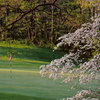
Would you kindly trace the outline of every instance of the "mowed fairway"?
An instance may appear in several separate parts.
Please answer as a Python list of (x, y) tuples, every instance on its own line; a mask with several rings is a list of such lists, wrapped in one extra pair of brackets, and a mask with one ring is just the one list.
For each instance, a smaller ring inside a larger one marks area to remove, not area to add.
[(87, 88), (92, 87), (95, 89), (99, 87), (99, 82), (93, 82), (90, 84), (83, 85), (79, 85), (73, 90), (70, 89), (70, 88), (76, 81), (66, 84), (61, 82), (62, 79), (54, 81), (54, 80), (42, 77), (41, 76), (39, 73), (40, 69), (39, 70), (40, 65), (45, 64), (47, 64), (52, 60), (56, 58), (60, 58), (65, 53), (57, 51), (56, 53), (52, 52), (52, 50), (48, 49), (33, 47), (31, 47), (19, 46), (15, 48), (14, 44), (13, 46), (12, 44), (11, 50), (15, 53), (12, 61), (11, 67), (10, 68), (9, 57), (8, 59), (7, 54), (9, 51), (9, 46), (8, 48), (6, 44), (1, 44), (0, 49), (0, 100), (55, 100), (66, 97), (65, 98), (75, 95), (76, 92), (87, 87)]

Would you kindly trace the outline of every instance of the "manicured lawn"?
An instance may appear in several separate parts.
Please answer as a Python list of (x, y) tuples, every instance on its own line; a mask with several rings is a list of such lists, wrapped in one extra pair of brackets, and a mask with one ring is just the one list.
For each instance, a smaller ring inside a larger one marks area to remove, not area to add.
[[(40, 98), (39, 98), (28, 96), (16, 94), (3, 93), (0, 93), (0, 100), (46, 100), (48, 99)], [(49, 98), (48, 100), (50, 100)]]
[[(0, 69), (0, 92), (5, 93), (18, 94), (28, 96), (34, 97), (36, 98), (40, 98), (44, 100), (44, 99), (49, 100), (47, 99), (56, 100), (56, 98), (71, 97), (69, 96), (75, 95), (75, 93), (79, 90), (91, 87), (91, 85), (94, 89), (99, 87), (99, 83), (93, 82), (91, 84), (81, 85), (76, 86), (74, 90), (70, 90), (70, 88), (74, 83), (75, 81), (72, 82), (67, 84), (59, 82), (61, 81), (59, 80), (53, 81), (52, 79), (44, 78), (41, 77), (38, 70), (28, 70), (24, 69), (26, 70), (19, 69), (21, 70), (16, 69), (12, 70), (12, 72), (11, 74), (9, 69)], [(0, 100), (4, 100), (1, 94), (2, 99), (0, 99)], [(17, 94), (18, 98), (20, 98), (20, 96), (18, 95)], [(21, 100), (21, 99), (17, 99), (20, 100)], [(9, 100), (8, 98), (7, 100)], [(12, 100), (14, 100), (13, 98)], [(37, 100), (39, 99), (35, 99)]]
[[(0, 49), (0, 100), (54, 100), (66, 97), (64, 98), (70, 97), (76, 94), (77, 91), (88, 88), (93, 87), (94, 90), (100, 86), (99, 83), (99, 82), (94, 81), (85, 85), (77, 85), (74, 90), (71, 90), (70, 87), (77, 82), (76, 80), (71, 82), (67, 84), (65, 83), (61, 83), (61, 79), (55, 81), (51, 79), (48, 79), (48, 77), (44, 78), (39, 74), (39, 70), (40, 65), (45, 64), (47, 64), (52, 60), (56, 58), (60, 58), (64, 53), (60, 51), (55, 52), (57, 53), (52, 52), (52, 50), (43, 48), (19, 46), (17, 45), (15, 49), (14, 45), (10, 45), (12, 46), (11, 50), (15, 53), (13, 58), (12, 65), (12, 73), (10, 73), (10, 65), (8, 55), (9, 47), (5, 47), (8, 45), (6, 44), (1, 44)], [(14, 52), (15, 51), (17, 52)]]
[(17, 59), (18, 57), (18, 59), (27, 60), (31, 60), (40, 61), (49, 62), (54, 59), (59, 58), (66, 53), (59, 51), (53, 52), (53, 50), (47, 48), (43, 48), (35, 47), (36, 46), (32, 47), (33, 46), (19, 45), (11, 44), (9, 48), (9, 44), (5, 43), (0, 43), (0, 56), (7, 57), (11, 51), (13, 53), (13, 57)]

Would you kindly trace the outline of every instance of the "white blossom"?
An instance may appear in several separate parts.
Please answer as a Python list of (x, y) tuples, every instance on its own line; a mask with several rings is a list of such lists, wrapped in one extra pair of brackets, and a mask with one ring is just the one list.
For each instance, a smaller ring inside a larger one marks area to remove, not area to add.
[[(60, 37), (58, 40), (62, 41), (61, 42), (57, 44), (56, 49), (64, 44), (68, 45), (69, 46), (73, 45), (76, 49), (72, 48), (71, 52), (70, 53), (63, 56), (62, 58), (53, 60), (50, 64), (45, 66), (41, 66), (41, 69), (40, 74), (43, 76), (47, 75), (50, 77), (48, 78), (53, 78), (55, 81), (55, 79), (64, 77), (64, 78), (63, 82), (67, 83), (77, 78), (80, 84), (82, 84), (90, 81), (94, 79), (96, 80), (100, 80), (100, 14), (96, 15), (98, 16), (92, 18), (93, 23), (89, 23), (83, 24), (81, 28), (76, 30), (74, 33), (69, 33), (65, 35)], [(85, 90), (82, 91), (75, 95), (75, 96), (71, 98), (67, 98), (66, 100), (97, 100), (99, 99), (93, 98), (84, 98), (84, 95), (91, 94), (91, 91)], [(93, 50), (97, 53), (94, 54), (94, 57), (88, 58), (90, 59), (84, 62), (84, 56), (83, 58), (80, 56), (85, 55), (87, 56), (87, 51), (91, 51), (89, 50)], [(79, 66), (77, 67), (76, 68), (76, 63)]]

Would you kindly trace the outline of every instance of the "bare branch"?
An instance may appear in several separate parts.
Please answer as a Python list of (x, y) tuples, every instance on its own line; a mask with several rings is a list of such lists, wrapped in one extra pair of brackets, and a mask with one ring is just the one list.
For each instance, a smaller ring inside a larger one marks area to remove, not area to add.
[(24, 13), (18, 18), (17, 19), (6, 26), (5, 25), (5, 29), (3, 30), (2, 31), (2, 32), (6, 30), (9, 29), (6, 27), (8, 27), (15, 24), (16, 23), (22, 19), (26, 16), (33, 11), (37, 10), (37, 8), (47, 5), (47, 6), (52, 5), (60, 9), (59, 7), (55, 5), (55, 2), (58, 0), (56, 0), (52, 3), (42, 4), (40, 4), (35, 7)]
[(58, 1), (56, 0), (52, 3), (54, 4)]

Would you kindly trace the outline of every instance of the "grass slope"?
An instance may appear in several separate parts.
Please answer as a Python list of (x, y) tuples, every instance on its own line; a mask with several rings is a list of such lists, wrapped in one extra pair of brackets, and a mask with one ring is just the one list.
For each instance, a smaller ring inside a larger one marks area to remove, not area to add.
[(70, 90), (70, 88), (76, 81), (71, 82), (67, 84), (63, 83), (61, 83), (61, 79), (54, 81), (51, 79), (41, 77), (39, 73), (39, 69), (40, 65), (45, 64), (47, 64), (52, 60), (56, 58), (60, 58), (65, 53), (58, 51), (54, 53), (52, 50), (43, 48), (34, 47), (23, 45), (19, 45), (11, 44), (11, 50), (14, 54), (13, 56), (12, 67), (12, 71), (11, 73), (10, 67), (9, 60), (8, 56), (9, 50), (8, 44), (4, 43), (0, 43), (0, 100), (50, 100), (55, 100), (58, 98), (70, 97), (76, 94), (77, 91), (88, 88), (93, 87), (94, 90), (98, 88), (100, 82), (96, 82), (94, 81), (85, 85), (77, 85), (74, 90)]
[(26, 60), (27, 59), (28, 60), (43, 61), (41, 62), (45, 61), (43, 62), (49, 62), (54, 59), (59, 58), (66, 53), (59, 51), (53, 52), (53, 50), (45, 48), (41, 48), (37, 47), (33, 46), (35, 47), (23, 45), (19, 45), (11, 44), (9, 48), (9, 44), (1, 42), (0, 45), (0, 55), (1, 57), (8, 56), (10, 51), (11, 52), (13, 53), (13, 57), (16, 58)]

